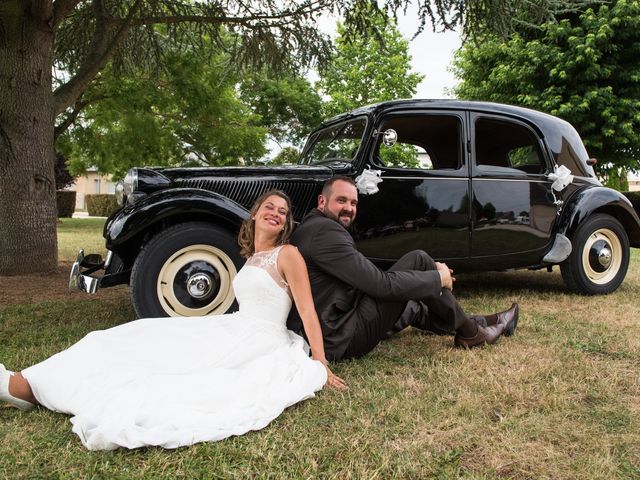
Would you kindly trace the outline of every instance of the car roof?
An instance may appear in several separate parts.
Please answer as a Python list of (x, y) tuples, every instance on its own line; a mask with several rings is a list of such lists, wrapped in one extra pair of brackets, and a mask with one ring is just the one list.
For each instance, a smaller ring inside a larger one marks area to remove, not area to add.
[(377, 115), (383, 112), (411, 109), (435, 109), (456, 110), (475, 111), (487, 113), (498, 113), (529, 121), (540, 128), (544, 134), (547, 128), (556, 128), (561, 124), (571, 125), (557, 117), (532, 109), (511, 105), (491, 102), (448, 99), (402, 99), (376, 103), (358, 108), (331, 118), (322, 123), (323, 126), (348, 118), (361, 115)]

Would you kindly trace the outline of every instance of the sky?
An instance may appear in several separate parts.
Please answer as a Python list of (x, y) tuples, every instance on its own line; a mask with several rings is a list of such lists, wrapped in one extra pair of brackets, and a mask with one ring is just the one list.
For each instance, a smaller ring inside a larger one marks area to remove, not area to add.
[[(404, 16), (398, 15), (398, 27), (405, 38), (409, 40), (410, 54), (412, 58), (412, 70), (417, 73), (422, 73), (425, 77), (418, 87), (414, 98), (426, 98), (430, 99), (451, 98), (445, 89), (453, 87), (456, 81), (452, 73), (448, 71), (454, 51), (458, 49), (461, 43), (459, 32), (452, 32), (434, 33), (428, 24), (425, 29), (417, 38), (411, 40), (420, 25), (415, 12), (410, 11)], [(319, 19), (319, 25), (321, 30), (335, 38), (337, 17), (325, 15)], [(317, 75), (313, 73), (309, 76), (313, 80), (317, 80)]]
[(435, 99), (452, 97), (445, 90), (452, 88), (456, 83), (454, 75), (448, 69), (453, 57), (453, 53), (460, 47), (461, 42), (459, 32), (448, 32), (434, 33), (429, 26), (417, 37), (411, 40), (417, 30), (419, 23), (415, 17), (399, 17), (399, 28), (404, 37), (409, 40), (410, 52), (412, 59), (412, 70), (426, 76), (418, 86), (415, 98), (428, 98)]

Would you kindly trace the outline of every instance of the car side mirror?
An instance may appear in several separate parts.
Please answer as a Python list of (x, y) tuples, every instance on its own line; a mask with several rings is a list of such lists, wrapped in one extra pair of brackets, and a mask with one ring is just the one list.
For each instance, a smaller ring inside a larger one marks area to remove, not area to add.
[(387, 129), (383, 134), (383, 142), (385, 146), (390, 147), (394, 145), (397, 141), (398, 137), (397, 132), (393, 129)]

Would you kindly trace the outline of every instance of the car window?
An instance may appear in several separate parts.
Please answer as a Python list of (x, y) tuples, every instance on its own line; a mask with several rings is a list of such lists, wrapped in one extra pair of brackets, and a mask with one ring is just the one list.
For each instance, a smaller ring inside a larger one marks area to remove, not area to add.
[[(387, 167), (409, 168), (426, 170), (459, 169), (462, 165), (462, 154), (460, 137), (461, 125), (459, 118), (452, 115), (405, 115), (403, 116), (392, 116), (383, 120), (378, 128), (379, 135), (374, 156), (374, 162)], [(382, 140), (383, 133), (390, 129), (395, 131), (397, 135), (397, 142), (391, 146), (385, 145)]]
[(301, 159), (300, 163), (305, 164), (318, 164), (329, 163), (338, 161), (343, 162), (351, 162), (355, 156), (361, 144), (366, 125), (366, 118), (358, 118), (352, 120), (334, 125), (318, 131), (310, 137), (307, 147)]
[(476, 164), (480, 169), (496, 167), (519, 171), (530, 174), (543, 174), (546, 169), (544, 159), (541, 155), (537, 137), (531, 130), (523, 125), (506, 121), (487, 118), (479, 118), (475, 125), (475, 152)]

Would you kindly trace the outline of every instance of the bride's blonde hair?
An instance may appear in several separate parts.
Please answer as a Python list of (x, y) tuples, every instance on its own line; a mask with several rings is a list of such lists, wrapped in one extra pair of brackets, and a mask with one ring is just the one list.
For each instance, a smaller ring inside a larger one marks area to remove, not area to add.
[(287, 194), (279, 190), (271, 190), (261, 195), (254, 203), (250, 211), (250, 216), (243, 222), (238, 235), (238, 243), (241, 248), (241, 255), (246, 258), (250, 257), (255, 251), (255, 222), (254, 218), (256, 213), (267, 198), (271, 196), (277, 196), (285, 200), (287, 204), (287, 212), (283, 230), (278, 235), (276, 239), (276, 246), (287, 243), (294, 227), (292, 212), (291, 202)]

